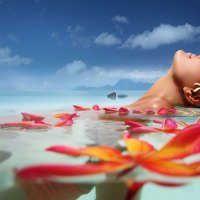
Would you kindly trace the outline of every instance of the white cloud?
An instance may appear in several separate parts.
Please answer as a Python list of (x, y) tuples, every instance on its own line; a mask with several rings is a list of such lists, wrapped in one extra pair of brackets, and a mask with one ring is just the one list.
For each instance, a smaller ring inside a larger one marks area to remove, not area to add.
[(111, 19), (116, 22), (128, 24), (129, 22), (128, 18), (124, 16), (116, 15), (118, 16), (115, 16)]
[(56, 75), (61, 76), (68, 76), (75, 75), (86, 69), (86, 64), (81, 60), (75, 60), (71, 63), (69, 63), (64, 66), (64, 67), (57, 70)]
[(13, 66), (24, 65), (28, 65), (32, 63), (32, 59), (30, 58), (22, 57), (18, 55), (11, 56), (13, 55), (10, 54), (12, 54), (11, 50), (7, 47), (5, 48), (0, 48), (0, 67), (2, 64), (2, 66), (6, 65), (7, 66)]
[(174, 43), (182, 41), (193, 41), (200, 33), (200, 26), (193, 26), (189, 24), (186, 23), (185, 25), (174, 26), (166, 24), (161, 24), (160, 26), (156, 27), (151, 31), (146, 31), (141, 34), (134, 36), (136, 35), (130, 35), (128, 39), (123, 43), (122, 48), (126, 48), (133, 49), (137, 47), (141, 47), (143, 49), (151, 49), (156, 48), (161, 45), (165, 45)]
[(80, 25), (76, 25), (75, 27), (69, 26), (67, 28), (67, 33), (70, 40), (73, 46), (77, 46), (88, 47), (91, 45), (92, 37), (88, 36), (85, 36), (85, 29), (84, 27)]
[(121, 43), (121, 40), (112, 34), (105, 32), (103, 33), (102, 33), (99, 35), (94, 39), (94, 43), (99, 44), (97, 45), (109, 46), (116, 45)]
[[(135, 67), (123, 67), (115, 69), (111, 69), (106, 67), (96, 66), (91, 67), (87, 67), (85, 63), (81, 60), (76, 60), (72, 62), (65, 65), (65, 67), (58, 69), (54, 78), (53, 76), (51, 80), (51, 83), (53, 83), (53, 87), (63, 88), (68, 89), (73, 88), (78, 86), (99, 87), (107, 85), (114, 85), (118, 80), (123, 79), (129, 79), (133, 81), (140, 82), (147, 82), (152, 83), (154, 82), (166, 73), (166, 71), (164, 70), (140, 70), (138, 66), (137, 70)], [(48, 85), (52, 86), (52, 84)]]
[(157, 79), (164, 75), (165, 73), (164, 71), (158, 70), (141, 70), (137, 69), (131, 70), (117, 69), (115, 70), (105, 71), (103, 75), (109, 78), (113, 78), (122, 79), (122, 78), (129, 79), (136, 81), (147, 82), (152, 82)]

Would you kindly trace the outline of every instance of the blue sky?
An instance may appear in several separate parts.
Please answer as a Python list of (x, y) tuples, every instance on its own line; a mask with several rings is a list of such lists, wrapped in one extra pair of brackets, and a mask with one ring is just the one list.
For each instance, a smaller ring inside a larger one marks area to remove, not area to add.
[(133, 0), (0, 0), (0, 90), (34, 90), (69, 89), (80, 85), (89, 86), (102, 86), (106, 84), (113, 84), (123, 77), (134, 81), (153, 82), (164, 74), (171, 65), (173, 57), (175, 51), (179, 49), (200, 54), (200, 2), (197, 0), (143, 0), (139, 1)]

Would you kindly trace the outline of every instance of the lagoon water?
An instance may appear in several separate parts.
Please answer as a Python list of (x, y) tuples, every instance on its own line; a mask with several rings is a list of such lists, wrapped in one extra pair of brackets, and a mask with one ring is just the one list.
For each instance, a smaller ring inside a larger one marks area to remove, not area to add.
[[(118, 146), (120, 138), (119, 130), (123, 128), (123, 122), (98, 120), (99, 111), (79, 112), (80, 118), (75, 119), (73, 126), (62, 128), (52, 128), (46, 131), (32, 130), (22, 130), (0, 129), (0, 200), (25, 200), (26, 198), (14, 175), (14, 169), (23, 167), (28, 165), (46, 163), (71, 163), (76, 164), (85, 162), (86, 158), (74, 158), (44, 151), (49, 146), (57, 144), (68, 145), (79, 147), (90, 145), (101, 145)], [(119, 94), (127, 94), (128, 98), (118, 98), (115, 100), (109, 99), (106, 95), (114, 91), (29, 91), (13, 92), (5, 91), (0, 93), (0, 123), (12, 122), (21, 120), (21, 112), (27, 112), (35, 114), (44, 115), (47, 123), (55, 123), (59, 120), (53, 118), (53, 114), (64, 112), (74, 112), (72, 105), (76, 104), (86, 107), (92, 107), (95, 103), (102, 107), (109, 106), (119, 106), (126, 105), (134, 101), (146, 91), (115, 91)], [(200, 194), (199, 188), (200, 182), (199, 178), (194, 178), (189, 185), (175, 188), (169, 188), (157, 186), (150, 184), (146, 184), (137, 200), (175, 200), (179, 199), (184, 200), (192, 199), (196, 200)], [(90, 183), (94, 180), (98, 182), (104, 180), (105, 176), (97, 176), (92, 179), (85, 186), (85, 180), (82, 179), (80, 187), (87, 191), (86, 194), (79, 194), (76, 199), (83, 200), (123, 200), (123, 187), (116, 186), (112, 187), (104, 186), (93, 187)], [(158, 148), (163, 145), (166, 141), (172, 137), (171, 135), (150, 133), (141, 135), (140, 138), (148, 141)], [(182, 118), (183, 121), (192, 122), (197, 118), (191, 117)], [(139, 178), (152, 175), (144, 172)], [(120, 192), (116, 195), (116, 190)], [(112, 188), (108, 192), (108, 188)]]

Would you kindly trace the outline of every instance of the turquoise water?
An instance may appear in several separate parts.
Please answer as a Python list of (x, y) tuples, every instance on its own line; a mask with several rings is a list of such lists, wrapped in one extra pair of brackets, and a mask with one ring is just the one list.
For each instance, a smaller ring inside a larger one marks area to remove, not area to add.
[(146, 91), (116, 91), (117, 95), (120, 94), (125, 94), (129, 96), (123, 99), (117, 98), (114, 100), (107, 98), (107, 94), (108, 94), (114, 91), (76, 91), (70, 90), (68, 91), (17, 91), (12, 92), (10, 91), (6, 91), (0, 92), (0, 110), (22, 109), (26, 109), (30, 110), (33, 109), (37, 110), (44, 109), (42, 110), (49, 109), (56, 109), (70, 107), (74, 104), (80, 104), (83, 106), (89, 106), (93, 104), (98, 104), (103, 106), (116, 105), (125, 105), (136, 100), (140, 96)]
[[(63, 128), (52, 128), (46, 131), (10, 130), (0, 129), (0, 200), (10, 200), (14, 199), (21, 200), (26, 199), (18, 182), (13, 175), (13, 169), (23, 167), (28, 165), (46, 163), (63, 163), (78, 164), (86, 162), (86, 158), (74, 158), (67, 156), (60, 155), (44, 151), (48, 147), (52, 145), (59, 144), (80, 147), (90, 145), (99, 145), (118, 146), (120, 138), (119, 130), (124, 127), (122, 122), (104, 121), (98, 119), (99, 112), (95, 111), (79, 112), (81, 118), (77, 118), (72, 126)], [(57, 119), (53, 118), (53, 114), (61, 112), (74, 112), (72, 105), (76, 104), (89, 107), (98, 104), (101, 106), (117, 106), (126, 105), (134, 101), (146, 91), (115, 91), (119, 94), (127, 94), (128, 98), (112, 100), (105, 96), (114, 91), (51, 91), (13, 92), (1, 92), (0, 97), (0, 123), (22, 120), (20, 112), (31, 112), (35, 114), (45, 115), (47, 123), (56, 123)], [(180, 200), (196, 199), (200, 194), (199, 187), (200, 181), (198, 177), (191, 180), (189, 185), (183, 187), (171, 188), (162, 187), (151, 184), (146, 184), (137, 200), (144, 200), (173, 200), (182, 199)], [(124, 196), (124, 186), (115, 184), (107, 185), (99, 185), (95, 187), (90, 183), (105, 181), (107, 177), (100, 175), (83, 180), (75, 186), (85, 190), (86, 194), (81, 194), (75, 199), (84, 200), (122, 200)], [(151, 134), (142, 134), (138, 137), (151, 143), (157, 148), (161, 147), (164, 143), (170, 139), (173, 135), (149, 133)], [(132, 175), (140, 179), (150, 177), (155, 177), (155, 175), (149, 174), (143, 171)], [(192, 122), (198, 117), (181, 117), (181, 121)], [(65, 185), (66, 192), (72, 192), (70, 185)], [(72, 179), (64, 181), (69, 182), (73, 180)], [(32, 190), (35, 186), (31, 186)]]

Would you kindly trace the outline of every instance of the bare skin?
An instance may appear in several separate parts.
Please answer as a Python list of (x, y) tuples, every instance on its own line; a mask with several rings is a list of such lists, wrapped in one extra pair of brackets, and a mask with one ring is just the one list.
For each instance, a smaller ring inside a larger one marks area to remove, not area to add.
[(195, 82), (200, 82), (200, 56), (194, 55), (196, 54), (186, 53), (180, 50), (175, 53), (174, 59), (172, 65), (167, 74), (157, 81), (154, 84), (144, 95), (135, 102), (127, 106), (127, 107), (131, 109), (142, 110), (150, 109), (155, 111), (161, 108), (173, 108), (176, 106), (195, 107), (200, 105), (200, 101), (197, 95), (192, 94), (192, 90), (196, 87), (193, 85)]
[[(155, 82), (153, 86), (141, 97), (137, 101), (130, 104), (130, 105), (125, 106), (131, 110), (151, 110), (155, 111), (155, 112), (161, 108), (173, 108), (177, 106), (190, 107), (200, 107), (200, 90), (194, 93), (196, 87), (193, 83), (200, 83), (200, 56), (191, 53), (187, 53), (181, 50), (179, 50), (175, 53), (172, 65), (166, 75), (165, 75)], [(140, 121), (143, 119), (138, 118), (138, 120), (134, 114), (134, 116), (130, 115), (122, 116), (116, 113), (112, 114), (106, 115), (105, 114), (98, 116), (99, 119), (108, 120), (122, 121), (129, 120)]]

